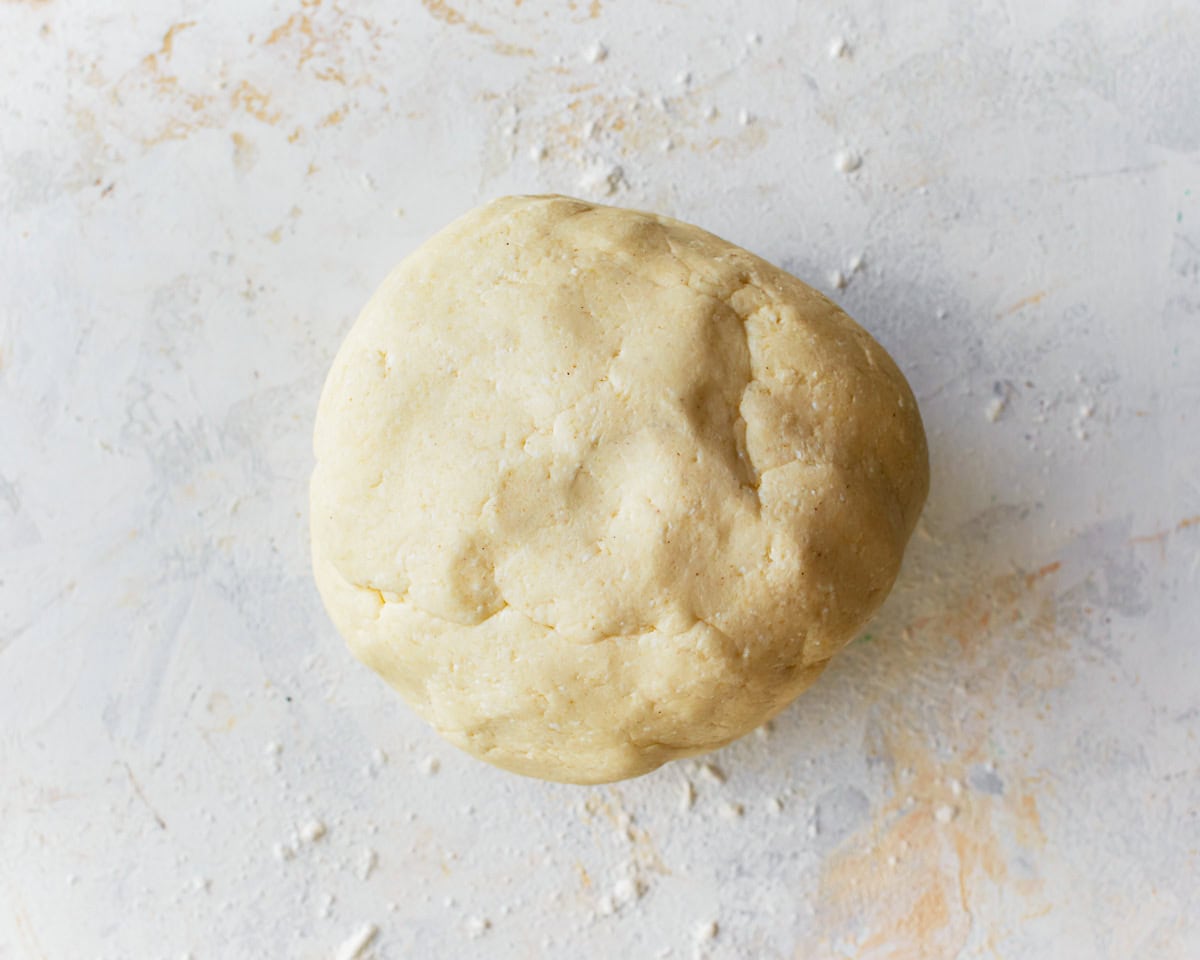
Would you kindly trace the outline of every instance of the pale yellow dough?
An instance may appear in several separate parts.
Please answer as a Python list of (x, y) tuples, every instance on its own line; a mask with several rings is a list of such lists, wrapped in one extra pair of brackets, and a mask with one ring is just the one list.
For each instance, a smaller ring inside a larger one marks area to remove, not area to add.
[(356, 655), (378, 672), (449, 741), (491, 763), (525, 775), (582, 783), (619, 780), (727, 743), (763, 723), (804, 690), (885, 598), (929, 487), (926, 445), (918, 409), (905, 379), (885, 351), (830, 300), (775, 266), (694, 226), (659, 216), (552, 197), (504, 197), (455, 221), (400, 264), (368, 303), (336, 357), (321, 398), (315, 434), (317, 464), (311, 483), (312, 542), (317, 583), (332, 618)]

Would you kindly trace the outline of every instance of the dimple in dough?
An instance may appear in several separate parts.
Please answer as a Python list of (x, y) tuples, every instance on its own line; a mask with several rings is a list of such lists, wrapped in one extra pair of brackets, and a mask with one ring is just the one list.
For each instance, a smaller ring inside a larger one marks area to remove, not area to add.
[(381, 674), (443, 737), (484, 760), (524, 775), (581, 783), (613, 781), (646, 773), (669, 760), (715, 749), (761, 725), (808, 686), (888, 594), (927, 492), (926, 440), (913, 394), (888, 354), (835, 304), (783, 270), (699, 228), (659, 216), (554, 196), (502, 198), (461, 217), (400, 263), (369, 302), (338, 352), (322, 394), (316, 423), (310, 518), (316, 580), (330, 615), (356, 656)]

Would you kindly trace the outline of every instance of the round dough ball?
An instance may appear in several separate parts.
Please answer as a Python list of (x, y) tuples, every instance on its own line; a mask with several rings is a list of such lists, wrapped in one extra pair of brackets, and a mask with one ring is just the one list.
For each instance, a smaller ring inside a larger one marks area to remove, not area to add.
[(581, 783), (616, 781), (725, 744), (765, 722), (808, 686), (886, 597), (928, 490), (927, 448), (915, 399), (897, 366), (875, 341), (827, 298), (773, 265), (694, 226), (655, 215), (548, 196), (503, 198), (459, 218), (400, 264), (367, 305), (335, 358), (317, 413), (311, 498), (312, 542), (317, 583), (332, 619), (351, 647), (449, 741), (491, 763), (525, 775)]

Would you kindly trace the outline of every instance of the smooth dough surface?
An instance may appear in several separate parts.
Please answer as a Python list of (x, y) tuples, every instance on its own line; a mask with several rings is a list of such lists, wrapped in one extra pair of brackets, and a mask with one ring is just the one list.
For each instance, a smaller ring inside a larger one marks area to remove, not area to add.
[(448, 740), (491, 763), (529, 776), (583, 783), (619, 780), (730, 742), (769, 719), (804, 689), (880, 604), (892, 584), (929, 486), (925, 438), (915, 400), (902, 374), (884, 350), (836, 305), (785, 271), (696, 227), (659, 216), (553, 196), (501, 198), (458, 219), (400, 263), (369, 302), (339, 351), (322, 394), (315, 431), (316, 466), (311, 485), (312, 542), (317, 583), (332, 619), (351, 647)]

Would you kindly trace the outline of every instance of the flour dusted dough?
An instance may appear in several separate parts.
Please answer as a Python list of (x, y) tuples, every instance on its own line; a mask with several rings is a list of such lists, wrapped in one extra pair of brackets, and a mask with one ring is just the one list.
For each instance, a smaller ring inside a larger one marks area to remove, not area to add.
[(377, 671), (448, 740), (491, 763), (530, 776), (585, 783), (619, 780), (727, 743), (769, 719), (809, 685), (888, 593), (927, 492), (927, 454), (920, 417), (908, 384), (884, 350), (831, 301), (770, 263), (693, 226), (662, 217), (554, 196), (504, 198), (465, 215), (398, 265), (363, 311), (336, 357), (321, 399), (315, 434), (317, 464), (311, 484), (312, 542), (317, 583), (334, 622), (357, 656)]

